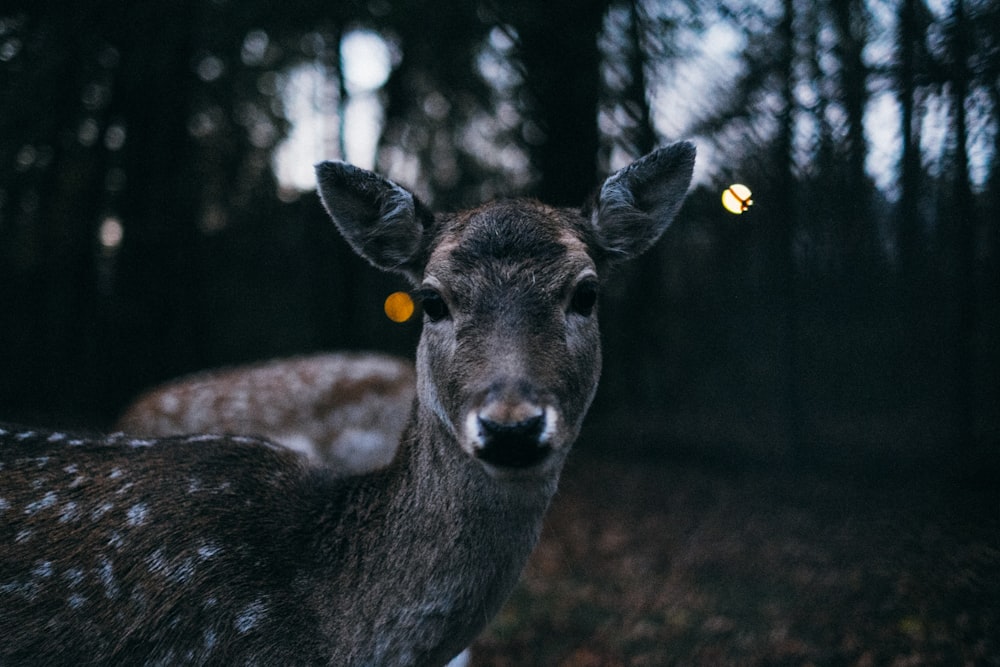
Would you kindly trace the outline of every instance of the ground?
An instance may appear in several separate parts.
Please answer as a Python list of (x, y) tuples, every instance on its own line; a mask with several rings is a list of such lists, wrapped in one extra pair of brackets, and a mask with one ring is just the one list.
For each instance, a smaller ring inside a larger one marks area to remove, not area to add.
[(812, 471), (721, 468), (669, 462), (624, 464), (582, 454), (570, 461), (537, 548), (513, 597), (473, 647), (472, 666), (766, 665), (1000, 665), (1000, 492), (995, 484), (970, 484), (891, 471), (827, 474)]

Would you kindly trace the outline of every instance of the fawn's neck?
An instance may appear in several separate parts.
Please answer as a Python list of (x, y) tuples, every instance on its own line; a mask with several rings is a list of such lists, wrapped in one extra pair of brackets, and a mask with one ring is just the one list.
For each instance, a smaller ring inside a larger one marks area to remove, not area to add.
[[(351, 656), (361, 663), (378, 664), (444, 662), (466, 646), (496, 612), (512, 590), (538, 537), (543, 517), (556, 486), (557, 478), (514, 481), (493, 479), (478, 462), (468, 457), (434, 415), (418, 407), (407, 429), (393, 465), (379, 474), (346, 480), (354, 499), (351, 516), (338, 516), (335, 543), (322, 546), (345, 554), (350, 568), (331, 577), (331, 590), (349, 584), (361, 593), (350, 609), (331, 609), (330, 623), (343, 623), (344, 618), (357, 618), (360, 625), (354, 632), (372, 634), (373, 654)], [(358, 610), (390, 610), (359, 617)]]

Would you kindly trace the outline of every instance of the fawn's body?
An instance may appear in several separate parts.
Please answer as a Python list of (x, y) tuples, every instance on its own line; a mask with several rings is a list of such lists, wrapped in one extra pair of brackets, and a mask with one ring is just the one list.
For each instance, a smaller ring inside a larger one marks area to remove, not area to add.
[(411, 194), (387, 180), (347, 165), (326, 163), (317, 167), (324, 204), (352, 247), (379, 268), (401, 272), (418, 285), (426, 317), (417, 355), (417, 398), (396, 457), (386, 469), (341, 480), (290, 451), (247, 438), (206, 436), (176, 440), (81, 439), (57, 433), (3, 431), (0, 442), (0, 663), (159, 663), (387, 665), (441, 665), (458, 652), (483, 628), (510, 593), (535, 542), (567, 454), (593, 396), (601, 366), (596, 304), (600, 280), (613, 264), (645, 251), (675, 216), (690, 180), (695, 149), (678, 143), (644, 158), (607, 179), (592, 210), (556, 209), (525, 200), (494, 203), (453, 215), (433, 217)]
[[(383, 473), (337, 481), (321, 468), (306, 467), (298, 455), (248, 439), (188, 437), (151, 445), (144, 440), (72, 445), (58, 434), (41, 433), (9, 443), (4, 474), (29, 491), (26, 504), (8, 504), (0, 517), (0, 539), (5, 557), (0, 573), (0, 651), (4, 664), (66, 664), (84, 662), (323, 664), (349, 665), (442, 664), (470, 643), (484, 620), (492, 617), (519, 575), (518, 568), (480, 568), (483, 562), (523, 563), (532, 547), (550, 489), (516, 497), (497, 480), (468, 480), (449, 489), (449, 504), (439, 504), (441, 478), (420, 474), (415, 460), (431, 453), (405, 445), (401, 459)], [(462, 476), (461, 452), (432, 464), (442, 476)], [(468, 574), (437, 583), (436, 573), (453, 568), (470, 570)], [(497, 521), (497, 502), (511, 510)], [(456, 520), (456, 506), (470, 520)], [(482, 494), (484, 482), (497, 493)]]

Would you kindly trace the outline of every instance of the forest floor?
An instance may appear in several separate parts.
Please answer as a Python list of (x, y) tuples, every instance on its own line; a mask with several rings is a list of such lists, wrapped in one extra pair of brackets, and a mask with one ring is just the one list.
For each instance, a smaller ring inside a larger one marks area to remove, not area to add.
[(667, 462), (626, 464), (583, 454), (571, 457), (539, 543), (512, 598), (473, 646), (472, 666), (581, 667), (639, 665), (1000, 665), (1000, 491), (995, 484), (968, 485), (869, 473), (864, 478), (756, 469), (736, 470)]

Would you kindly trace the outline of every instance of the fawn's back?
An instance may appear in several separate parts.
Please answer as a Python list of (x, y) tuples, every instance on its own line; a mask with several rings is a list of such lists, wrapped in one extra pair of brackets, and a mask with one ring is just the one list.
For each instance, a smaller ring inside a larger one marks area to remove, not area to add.
[[(302, 571), (285, 565), (286, 556), (304, 550), (312, 508), (303, 489), (301, 462), (296, 455), (250, 439), (194, 437), (160, 443), (122, 438), (95, 444), (60, 433), (20, 432), (3, 444), (3, 489), (0, 493), (0, 594), (5, 602), (0, 608), (0, 663), (56, 664), (89, 656), (142, 658), (144, 662), (163, 663), (266, 659), (268, 641), (260, 641), (265, 633), (296, 632), (309, 610), (290, 596)], [(247, 639), (240, 651), (231, 651), (236, 639)]]

